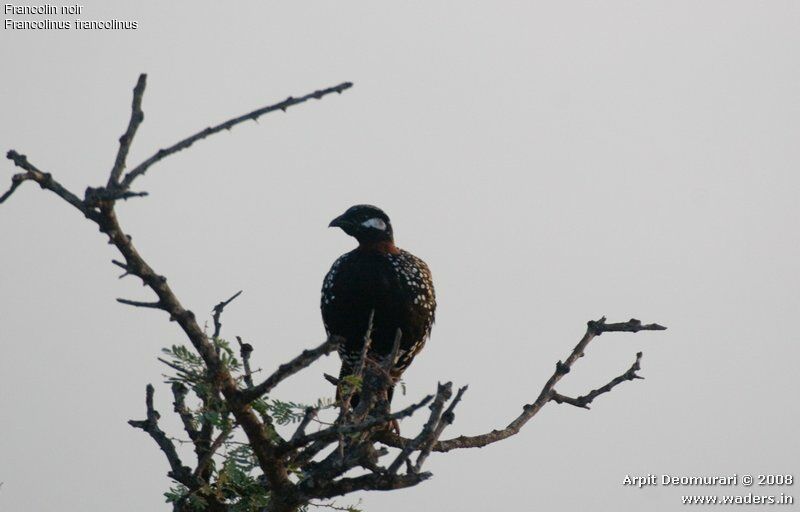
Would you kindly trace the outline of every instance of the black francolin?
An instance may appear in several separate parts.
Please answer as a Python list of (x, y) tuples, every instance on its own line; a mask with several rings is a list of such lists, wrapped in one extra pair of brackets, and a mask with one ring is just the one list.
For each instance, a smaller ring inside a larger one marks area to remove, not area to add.
[[(435, 294), (430, 271), (425, 262), (410, 253), (395, 246), (392, 226), (389, 217), (379, 208), (369, 205), (355, 205), (330, 223), (329, 227), (338, 227), (358, 241), (359, 247), (337, 258), (324, 279), (321, 298), (321, 308), (324, 325), (329, 336), (337, 336), (343, 339), (338, 348), (342, 363), (340, 378), (350, 375), (359, 362), (370, 315), (374, 311), (369, 356), (382, 361), (391, 353), (397, 329), (402, 332), (398, 356), (392, 367), (392, 375), (395, 380), (404, 372), (424, 345), (430, 334), (434, 320), (436, 305)], [(355, 395), (350, 402), (354, 407), (359, 401)], [(388, 397), (391, 402), (392, 391), (390, 387)]]

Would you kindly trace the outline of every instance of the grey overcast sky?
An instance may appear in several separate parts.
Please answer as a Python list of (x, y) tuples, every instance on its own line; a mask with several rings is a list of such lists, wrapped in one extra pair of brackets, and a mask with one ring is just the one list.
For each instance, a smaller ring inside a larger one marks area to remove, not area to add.
[[(318, 309), (320, 283), (331, 262), (354, 242), (326, 225), (347, 207), (363, 201), (379, 205), (392, 217), (398, 244), (424, 258), (432, 268), (440, 304), (432, 339), (405, 377), (409, 394), (395, 399), (399, 406), (435, 389), (437, 379), (471, 385), (447, 436), (479, 433), (503, 426), (534, 398), (559, 359), (566, 357), (591, 318), (654, 320), (669, 326), (668, 332), (602, 336), (558, 389), (577, 395), (624, 371), (641, 349), (645, 380), (625, 384), (595, 402), (591, 412), (551, 403), (518, 436), (487, 448), (431, 457), (434, 478), (410, 490), (354, 496), (367, 511), (679, 510), (681, 494), (789, 494), (800, 500), (800, 487), (625, 488), (624, 475), (792, 474), (800, 478), (798, 375), (800, 294), (798, 207), (800, 143), (800, 3), (793, 1), (426, 2), (122, 1), (84, 0), (80, 17), (3, 15), (8, 20), (137, 20), (139, 29), (126, 31), (0, 30), (0, 147), (18, 150), (76, 192), (104, 181), (129, 116), (131, 90), (140, 71), (149, 73), (144, 122), (130, 155), (132, 163), (200, 128), (269, 103), (349, 80), (354, 89), (220, 134), (158, 165), (139, 183), (151, 196), (120, 205), (120, 217), (143, 253), (198, 316), (238, 289), (245, 293), (225, 314), (225, 332), (255, 344), (254, 364), (268, 370), (324, 337)], [(167, 465), (152, 440), (125, 422), (143, 415), (144, 384), (154, 382), (164, 427), (179, 432), (157, 358), (160, 348), (183, 340), (162, 314), (120, 306), (113, 298), (149, 299), (139, 284), (118, 278), (112, 249), (89, 223), (57, 198), (27, 183), (0, 210), (0, 482), (0, 511), (166, 511)], [(301, 401), (331, 394), (320, 374), (336, 370), (333, 355), (282, 386), (276, 396)], [(0, 174), (4, 191), (14, 170), (6, 160)]]

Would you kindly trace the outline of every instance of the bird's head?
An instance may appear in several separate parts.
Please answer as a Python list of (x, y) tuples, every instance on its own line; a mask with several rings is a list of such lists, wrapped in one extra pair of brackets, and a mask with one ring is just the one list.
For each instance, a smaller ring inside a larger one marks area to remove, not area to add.
[(360, 244), (368, 244), (384, 242), (393, 242), (393, 232), (389, 217), (379, 208), (371, 205), (356, 205), (351, 207), (344, 213), (330, 222), (329, 227), (340, 227), (344, 232), (358, 240)]

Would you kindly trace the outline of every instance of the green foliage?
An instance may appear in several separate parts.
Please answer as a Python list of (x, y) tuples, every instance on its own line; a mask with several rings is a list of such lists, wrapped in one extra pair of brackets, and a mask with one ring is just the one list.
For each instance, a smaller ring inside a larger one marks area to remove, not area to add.
[(268, 495), (265, 491), (257, 476), (255, 476), (257, 465), (250, 447), (246, 445), (239, 445), (227, 453), (220, 469), (216, 474), (216, 479), (212, 487), (214, 494), (220, 499), (231, 505), (229, 511), (234, 512), (257, 512), (268, 504)]
[[(210, 474), (198, 489), (189, 489), (181, 484), (174, 485), (164, 495), (168, 503), (179, 503), (188, 505), (188, 509), (200, 511), (207, 509), (209, 498), (226, 504), (231, 512), (259, 512), (268, 504), (269, 496), (260, 480), (261, 472), (250, 446), (235, 440), (235, 424), (218, 391), (208, 377), (206, 366), (193, 350), (181, 345), (173, 345), (162, 350), (165, 357), (159, 359), (173, 371), (165, 376), (167, 383), (183, 385), (187, 391), (185, 407), (198, 430), (211, 427), (212, 439), (224, 432), (229, 432), (208, 467)], [(307, 408), (312, 407), (321, 410), (333, 408), (335, 404), (334, 398), (322, 398), (312, 405), (261, 397), (252, 402), (253, 409), (262, 417), (274, 436), (280, 435), (271, 425), (285, 426), (301, 421)], [(243, 382), (242, 367), (226, 340), (219, 338), (213, 338), (221, 360), (238, 382)], [(352, 507), (336, 509), (351, 512), (361, 512)], [(352, 385), (360, 387), (360, 380), (352, 380)]]
[(186, 502), (191, 510), (201, 511), (207, 509), (207, 501), (201, 496), (195, 493), (191, 493), (188, 488), (181, 484), (177, 484), (164, 494), (167, 503), (175, 503)]
[(298, 403), (290, 401), (270, 400), (264, 399), (264, 407), (269, 415), (272, 417), (277, 424), (282, 426), (301, 421), (305, 414), (305, 410), (310, 407), (320, 410), (328, 409), (334, 407), (335, 401), (331, 398), (322, 398), (317, 400), (315, 405), (310, 405)]
[[(177, 375), (168, 377), (168, 382), (178, 382), (196, 384), (206, 383), (206, 367), (199, 355), (183, 345), (172, 345), (171, 347), (162, 349), (163, 353), (168, 356), (168, 360), (160, 360), (176, 371)], [(227, 341), (221, 338), (214, 338), (213, 341), (219, 355), (221, 363), (233, 374), (241, 370), (241, 364)]]

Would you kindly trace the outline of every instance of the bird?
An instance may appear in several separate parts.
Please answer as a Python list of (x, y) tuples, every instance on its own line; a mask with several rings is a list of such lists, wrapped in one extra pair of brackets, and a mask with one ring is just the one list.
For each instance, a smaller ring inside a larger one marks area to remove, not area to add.
[[(393, 227), (387, 214), (376, 206), (360, 204), (351, 207), (330, 222), (329, 227), (337, 227), (357, 240), (359, 246), (335, 260), (324, 279), (321, 294), (321, 311), (326, 334), (340, 338), (337, 348), (341, 361), (339, 381), (352, 374), (360, 361), (366, 332), (372, 318), (371, 342), (367, 356), (383, 361), (391, 354), (398, 328), (401, 336), (397, 358), (389, 369), (394, 384), (424, 346), (430, 335), (435, 318), (436, 298), (430, 269), (423, 260), (395, 245)], [(358, 394), (354, 393), (349, 402), (354, 408), (358, 403)], [(393, 384), (387, 390), (388, 403), (392, 404)]]

